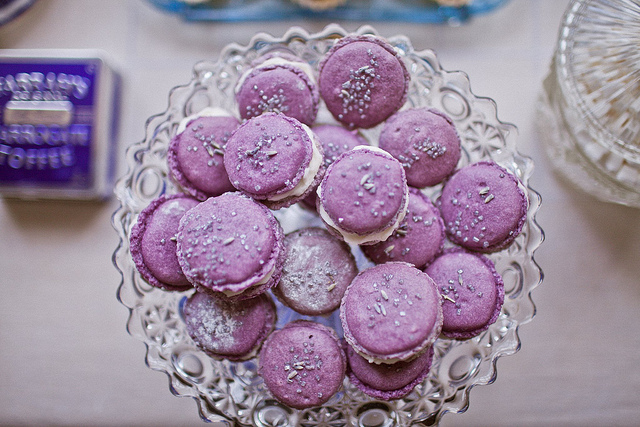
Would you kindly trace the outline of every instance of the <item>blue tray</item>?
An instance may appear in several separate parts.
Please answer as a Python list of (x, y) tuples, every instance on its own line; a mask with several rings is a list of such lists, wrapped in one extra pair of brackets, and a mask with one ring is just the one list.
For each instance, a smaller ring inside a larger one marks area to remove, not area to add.
[(268, 21), (300, 19), (371, 21), (396, 21), (426, 23), (461, 23), (476, 15), (489, 12), (505, 4), (509, 0), (473, 0), (467, 5), (460, 7), (445, 7), (428, 0), (350, 0), (344, 5), (327, 10), (315, 11), (298, 5), (290, 0), (213, 0), (200, 4), (191, 4), (178, 0), (148, 0), (154, 5), (166, 11), (177, 14), (187, 21), (223, 21), (227, 22), (252, 21)]

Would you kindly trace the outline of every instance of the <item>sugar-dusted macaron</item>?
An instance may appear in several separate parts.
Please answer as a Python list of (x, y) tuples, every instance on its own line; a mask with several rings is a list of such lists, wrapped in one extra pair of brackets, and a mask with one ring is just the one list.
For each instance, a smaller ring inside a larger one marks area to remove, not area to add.
[(461, 248), (449, 248), (424, 270), (435, 282), (443, 299), (443, 323), (442, 334), (450, 338), (459, 339), (471, 338), (484, 331), (497, 320), (503, 304), (505, 295), (504, 284), (492, 261), (482, 254), (467, 251)]
[(263, 342), (274, 329), (277, 315), (275, 305), (271, 297), (266, 293), (239, 303), (216, 297), (206, 293), (196, 292), (184, 302), (182, 311), (186, 326), (186, 330), (197, 346), (210, 356), (216, 359), (227, 359), (233, 361), (241, 361), (256, 357)]
[(351, 128), (371, 128), (382, 122), (402, 107), (406, 101), (410, 77), (402, 59), (388, 42), (380, 37), (369, 35), (354, 35), (341, 38), (333, 45), (319, 64), (318, 84), (320, 93), (328, 109), (337, 120)]
[(275, 112), (282, 113), (295, 118), (301, 122), (310, 125), (314, 122), (318, 112), (319, 98), (319, 93), (314, 77), (307, 64), (291, 55), (282, 55), (272, 54), (256, 62), (253, 67), (242, 75), (236, 86), (235, 95), (241, 118), (248, 119), (267, 112)]
[(192, 286), (183, 273), (176, 255), (176, 237), (180, 220), (187, 211), (198, 204), (198, 200), (182, 194), (163, 195), (154, 200), (140, 212), (137, 220), (132, 229), (130, 237), (130, 250), (134, 263), (144, 280), (155, 287), (171, 291), (180, 291), (192, 288)]
[(267, 207), (238, 192), (230, 192), (219, 196), (210, 198), (189, 210), (181, 219), (177, 235), (177, 252), (178, 260), (187, 279), (200, 291), (210, 292), (236, 300), (251, 298), (273, 287), (279, 279), (281, 272), (284, 252), (283, 247), (284, 234), (278, 221)]
[(293, 118), (277, 113), (266, 113), (246, 121), (232, 134), (227, 144), (224, 159), (225, 168), (234, 187), (274, 209), (290, 206), (308, 195), (322, 178), (325, 170), (322, 146), (310, 128)]
[(346, 289), (358, 272), (355, 259), (348, 245), (322, 228), (312, 227), (294, 231), (286, 235), (284, 241), (285, 255), (282, 273), (280, 280), (273, 292), (282, 303), (299, 313), (312, 316), (328, 314), (339, 307), (343, 296)]
[(396, 113), (385, 122), (379, 138), (379, 147), (387, 151), (400, 161), (405, 169), (408, 183), (412, 187), (422, 188), (440, 183), (455, 170), (461, 155), (461, 144), (459, 135), (451, 118), (441, 111), (430, 108), (410, 108)]
[(346, 373), (346, 357), (334, 330), (315, 322), (303, 320), (296, 320), (285, 325), (282, 329), (274, 331), (265, 342), (260, 353), (258, 373), (262, 376), (268, 389), (275, 398), (289, 407), (300, 409), (322, 405), (326, 402), (341, 388)]
[(346, 353), (348, 362), (347, 373), (350, 382), (364, 393), (377, 399), (387, 400), (401, 399), (407, 395), (429, 375), (434, 352), (432, 346), (418, 356), (409, 361), (402, 361), (391, 364), (378, 364), (369, 362), (346, 344)]
[(492, 161), (480, 161), (466, 166), (455, 173), (445, 184), (438, 202), (449, 239), (459, 245), (471, 250), (483, 252), (494, 252), (505, 248), (510, 245), (521, 231), (526, 219), (528, 204), (526, 194), (517, 178), (503, 167)]
[(176, 135), (171, 140), (167, 154), (167, 159), (171, 175), (184, 191), (200, 200), (219, 195), (234, 189), (229, 180), (223, 162), (224, 151), (228, 140), (231, 134), (239, 125), (239, 121), (229, 113), (219, 108), (206, 108), (197, 114), (186, 118), (181, 122)]
[[(361, 145), (369, 145), (367, 139), (363, 137), (359, 131), (355, 130), (350, 130), (341, 125), (327, 124), (320, 124), (312, 127), (312, 131), (316, 134), (323, 148), (324, 156), (324, 163), (326, 167), (330, 166), (341, 154), (354, 148)], [(312, 191), (303, 201), (305, 207), (315, 210), (317, 195), (316, 191)]]
[(399, 162), (388, 153), (376, 147), (359, 146), (342, 154), (329, 167), (318, 189), (318, 213), (331, 232), (343, 238), (349, 244), (371, 244), (386, 240), (398, 227), (406, 215), (408, 203), (408, 190), (404, 170)]
[(434, 342), (441, 331), (443, 319), (442, 312), (441, 297), (433, 280), (424, 272), (407, 263), (399, 262), (391, 262), (371, 267), (360, 272), (347, 289), (340, 308), (340, 317), (345, 340), (359, 354), (371, 363), (393, 363), (410, 360), (426, 351)]
[(401, 261), (409, 263), (419, 268), (423, 267), (443, 250), (445, 239), (444, 223), (437, 208), (431, 201), (428, 196), (418, 189), (409, 187), (409, 201), (407, 213), (401, 224), (389, 238), (373, 245), (360, 246), (366, 256), (375, 263), (379, 264), (391, 261)]

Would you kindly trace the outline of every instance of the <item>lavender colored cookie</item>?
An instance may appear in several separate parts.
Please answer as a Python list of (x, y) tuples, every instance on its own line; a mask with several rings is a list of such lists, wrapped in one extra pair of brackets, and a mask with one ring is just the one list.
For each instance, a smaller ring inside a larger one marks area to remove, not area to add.
[(272, 209), (278, 209), (289, 206), (306, 197), (323, 177), (325, 169), (323, 162), (323, 151), (320, 143), (309, 127), (290, 117), (274, 113), (266, 113), (247, 121), (234, 132), (228, 142), (224, 158), (225, 167), (231, 181), (235, 188), (262, 202)]
[(401, 262), (391, 262), (368, 268), (359, 273), (347, 289), (340, 308), (340, 317), (346, 342), (359, 354), (372, 363), (393, 363), (410, 360), (427, 350), (440, 334), (443, 320), (442, 313), (441, 298), (433, 281), (427, 274), (409, 264)]
[(403, 168), (397, 160), (383, 150), (373, 147), (358, 146), (354, 149), (342, 154), (328, 169), (318, 189), (318, 213), (331, 232), (343, 238), (348, 244), (371, 244), (386, 240), (400, 224), (405, 217), (408, 203), (408, 189)]
[(177, 135), (171, 140), (167, 155), (167, 160), (171, 174), (184, 191), (200, 200), (204, 200), (209, 197), (216, 196), (235, 189), (230, 182), (224, 166), (223, 157), (225, 148), (230, 135), (239, 125), (238, 119), (219, 109), (207, 108), (197, 115), (188, 117), (178, 130)]
[(273, 332), (265, 342), (260, 353), (259, 368), (258, 372), (263, 378), (266, 386), (276, 399), (290, 407), (300, 409), (322, 405), (330, 399), (341, 387), (345, 376), (346, 366), (346, 357), (334, 330), (318, 323), (302, 320), (296, 320)]
[(206, 293), (196, 292), (185, 301), (183, 312), (187, 331), (198, 347), (210, 356), (216, 359), (227, 359), (233, 361), (241, 361), (256, 357), (263, 342), (275, 327), (276, 316), (276, 307), (271, 297), (267, 294), (263, 294), (240, 303), (235, 303), (225, 299), (218, 298)]
[(455, 170), (461, 155), (461, 146), (460, 139), (453, 122), (447, 115), (437, 110), (429, 108), (413, 108), (398, 112), (389, 118), (385, 123), (379, 139), (379, 147), (387, 151), (400, 161), (405, 169), (408, 184), (413, 187), (422, 188), (440, 183)]
[(391, 45), (381, 38), (368, 35), (344, 36), (329, 50), (319, 65), (318, 83), (320, 94), (325, 102), (327, 108), (337, 120), (351, 128), (370, 128), (382, 122), (402, 107), (406, 101), (410, 76), (402, 60)]
[(391, 364), (382, 364), (370, 363), (349, 346), (345, 345), (348, 364), (347, 374), (351, 383), (364, 393), (377, 399), (387, 400), (401, 399), (407, 395), (428, 376), (430, 370), (434, 352), (432, 347), (415, 358), (409, 361), (402, 361)]
[(281, 278), (277, 286), (273, 288), (273, 292), (283, 304), (301, 314), (314, 316), (328, 314), (339, 307), (343, 296), (346, 289), (358, 272), (355, 260), (348, 245), (322, 228), (311, 227), (295, 231), (286, 235), (284, 242), (285, 256)]
[(483, 161), (466, 166), (455, 173), (445, 184), (441, 195), (438, 201), (448, 237), (455, 243), (470, 250), (484, 252), (492, 252), (504, 249), (511, 244), (521, 231), (526, 219), (528, 203), (525, 193), (516, 177), (498, 164), (490, 161)]
[(295, 118), (301, 122), (310, 125), (314, 122), (318, 111), (319, 95), (317, 85), (310, 75), (305, 71), (306, 67), (298, 61), (291, 60), (291, 56), (271, 55), (255, 66), (241, 77), (236, 87), (236, 100), (238, 104), (240, 116), (244, 119), (256, 117), (265, 112), (273, 112), (282, 113)]
[(437, 255), (441, 252), (444, 246), (445, 237), (444, 224), (437, 209), (427, 196), (418, 189), (409, 187), (409, 201), (407, 213), (403, 221), (395, 232), (385, 241), (371, 245), (360, 246), (366, 256), (376, 264), (380, 264), (391, 261), (401, 261), (409, 263), (421, 269)]
[(274, 286), (280, 278), (283, 259), (283, 230), (270, 210), (263, 205), (238, 192), (229, 192), (200, 203), (185, 214), (181, 220), (177, 236), (177, 250), (178, 260), (186, 277), (200, 291), (209, 292), (235, 300), (241, 300), (257, 296)]
[[(360, 145), (369, 145), (368, 141), (356, 130), (350, 130), (340, 125), (324, 124), (312, 126), (312, 131), (316, 134), (323, 148), (324, 156), (324, 161), (325, 167), (330, 166), (341, 154), (354, 148)], [(317, 192), (315, 188), (303, 201), (304, 206), (312, 210), (316, 209)]]
[(182, 194), (167, 196), (163, 195), (152, 201), (139, 215), (136, 223), (132, 229), (130, 237), (130, 250), (134, 263), (144, 280), (155, 287), (170, 291), (180, 291), (192, 288), (192, 286), (183, 273), (176, 255), (176, 236), (180, 220), (187, 211), (198, 204), (197, 200)]
[(492, 261), (483, 255), (466, 251), (460, 248), (450, 248), (437, 258), (424, 271), (435, 281), (443, 299), (443, 323), (442, 334), (447, 337), (457, 339), (464, 339), (473, 337), (484, 331), (497, 320), (503, 304), (505, 295), (503, 280), (496, 270)]

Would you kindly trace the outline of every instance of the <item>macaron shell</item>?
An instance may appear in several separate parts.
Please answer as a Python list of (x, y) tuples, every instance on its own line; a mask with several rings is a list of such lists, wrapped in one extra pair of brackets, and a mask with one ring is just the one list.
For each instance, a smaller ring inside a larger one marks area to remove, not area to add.
[(449, 248), (424, 270), (436, 283), (443, 298), (443, 323), (442, 334), (447, 337), (457, 339), (464, 339), (473, 337), (484, 331), (497, 320), (503, 304), (505, 295), (504, 284), (502, 278), (496, 270), (492, 261), (481, 254), (469, 252), (460, 248)]
[(279, 330), (274, 331), (267, 339), (261, 350), (258, 370), (270, 392), (281, 402), (293, 408), (300, 409), (321, 405), (328, 401), (341, 387), (346, 373), (346, 357), (334, 331), (318, 323), (302, 320), (298, 320), (289, 323)]
[(209, 355), (217, 359), (225, 358), (234, 361), (246, 360), (256, 355), (262, 343), (274, 328), (276, 319), (276, 307), (271, 297), (266, 294), (244, 301), (240, 304), (223, 299), (217, 298), (206, 293), (196, 292), (185, 302), (183, 310), (187, 331), (196, 344)]
[(236, 118), (228, 116), (203, 116), (190, 121), (185, 130), (174, 137), (171, 141), (167, 155), (168, 164), (173, 177), (186, 192), (200, 200), (204, 200), (208, 197), (217, 196), (226, 192), (235, 190), (230, 181), (224, 166), (223, 156), (227, 141), (233, 131), (240, 125)]
[(378, 37), (362, 35), (342, 37), (327, 53), (319, 65), (319, 91), (328, 109), (337, 120), (351, 128), (370, 128), (382, 122), (395, 112), (406, 102), (409, 82), (409, 74), (402, 60), (394, 50), (392, 46)]
[(162, 196), (152, 201), (140, 214), (132, 229), (130, 237), (130, 251), (135, 264), (142, 277), (151, 285), (169, 291), (180, 291), (192, 288), (191, 284), (184, 275), (177, 259), (175, 237), (177, 233), (180, 219), (190, 209), (198, 204), (197, 200), (185, 195), (177, 194), (178, 195)]
[(356, 351), (368, 360), (377, 363), (392, 363), (402, 360), (408, 360), (425, 351), (435, 340), (440, 333), (442, 325), (442, 315), (441, 298), (432, 279), (428, 275), (407, 263), (391, 262), (372, 267), (360, 272), (345, 292), (340, 310), (340, 316), (345, 339)]
[(505, 248), (517, 237), (525, 223), (528, 203), (525, 193), (516, 177), (498, 164), (490, 161), (483, 161), (466, 166), (455, 173), (445, 184), (438, 202), (449, 238), (455, 243), (470, 250), (485, 252), (494, 252)]
[(413, 187), (422, 188), (435, 185), (441, 182), (455, 170), (461, 155), (461, 144), (460, 139), (452, 120), (445, 114), (437, 110), (429, 108), (413, 108), (398, 112), (389, 118), (385, 123), (379, 139), (379, 147), (387, 151), (400, 161), (405, 169), (408, 184)]

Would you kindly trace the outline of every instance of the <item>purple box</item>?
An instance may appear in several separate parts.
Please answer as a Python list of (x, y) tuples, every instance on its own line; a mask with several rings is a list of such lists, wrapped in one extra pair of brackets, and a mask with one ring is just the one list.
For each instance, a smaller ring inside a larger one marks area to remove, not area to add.
[(119, 80), (117, 73), (106, 64), (104, 52), (89, 50), (58, 50), (54, 51), (0, 50), (0, 193), (6, 197), (92, 200), (106, 198), (112, 193), (118, 112)]

